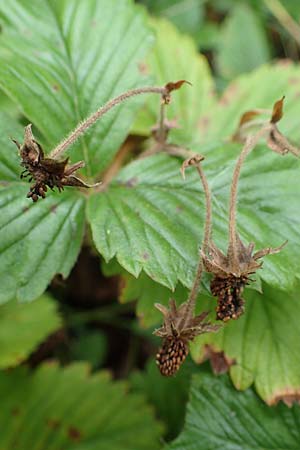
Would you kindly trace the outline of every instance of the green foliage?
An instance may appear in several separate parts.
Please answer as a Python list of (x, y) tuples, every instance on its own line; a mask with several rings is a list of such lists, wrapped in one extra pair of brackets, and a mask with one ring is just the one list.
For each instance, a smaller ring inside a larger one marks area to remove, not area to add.
[(256, 15), (250, 6), (242, 2), (235, 4), (220, 31), (219, 44), (217, 55), (217, 61), (219, 72), (224, 78), (231, 79), (240, 74), (252, 70), (269, 61), (271, 57), (266, 34), (262, 23), (258, 15)]
[(200, 375), (193, 378), (190, 394), (190, 400), (188, 404), (186, 421), (183, 433), (171, 444), (164, 448), (172, 450), (191, 450), (197, 448), (197, 450), (268, 450), (299, 449), (299, 431), (300, 409), (298, 405), (291, 408), (281, 404), (273, 408), (267, 407), (250, 389), (243, 393), (239, 393), (234, 390), (226, 377), (217, 378), (207, 375)]
[[(224, 351), (227, 356), (235, 360), (235, 364), (230, 369), (230, 374), (234, 384), (239, 389), (246, 389), (254, 382), (257, 391), (267, 403), (272, 404), (282, 397), (286, 397), (293, 392), (299, 392), (300, 386), (300, 359), (297, 344), (300, 338), (299, 322), (300, 316), (299, 282), (292, 292), (287, 293), (263, 284), (263, 294), (248, 290), (246, 297), (246, 312), (239, 320), (230, 322), (218, 333), (197, 337), (192, 346), (192, 352), (195, 359), (199, 361), (205, 357), (205, 344), (210, 344), (215, 351)], [(202, 305), (204, 309), (209, 308), (212, 300), (206, 302), (203, 298)]]
[(58, 329), (61, 325), (61, 321), (56, 310), (56, 306), (52, 298), (44, 294), (41, 298), (29, 304), (21, 304), (14, 300), (4, 305), (0, 305), (0, 367), (1, 369), (18, 365), (50, 334)]
[(186, 363), (175, 377), (167, 378), (161, 376), (154, 361), (147, 364), (146, 371), (133, 373), (130, 379), (130, 382), (134, 392), (139, 392), (146, 395), (148, 401), (155, 406), (155, 409), (158, 416), (166, 425), (166, 439), (170, 440), (177, 436), (183, 425), (185, 413), (185, 409), (182, 407), (187, 402), (191, 376), (194, 371), (196, 371), (196, 366)]
[[(144, 24), (143, 14), (126, 1), (115, 2), (113, 7), (106, 2), (90, 1), (88, 6), (75, 0), (71, 2), (0, 2), (0, 18), (3, 28), (0, 39), (1, 64), (0, 71), (0, 85), (15, 101), (28, 120), (32, 121), (41, 133), (41, 139), (47, 146), (47, 151), (81, 120), (114, 95), (145, 81), (137, 67), (151, 40), (151, 36)], [(66, 278), (77, 257), (82, 241), (84, 222), (84, 196), (73, 190), (61, 196), (50, 194), (46, 200), (38, 205), (33, 205), (25, 198), (29, 185), (17, 181), (18, 161), (16, 149), (7, 137), (12, 136), (21, 140), (20, 127), (10, 119), (2, 117), (0, 134), (1, 138), (0, 161), (1, 179), (14, 182), (3, 186), (0, 193), (0, 206), (1, 210), (0, 267), (1, 279), (0, 298), (2, 302), (17, 297), (22, 300), (31, 300), (41, 295), (55, 274), (60, 273)], [(100, 126), (94, 128), (72, 151), (72, 162), (84, 157), (86, 165), (86, 175), (91, 176), (107, 167), (127, 133), (140, 100), (133, 100), (128, 107), (122, 105), (105, 117)], [(106, 27), (114, 16), (113, 26)]]
[(52, 364), (42, 366), (32, 375), (26, 368), (19, 368), (14, 371), (0, 374), (0, 394), (1, 400), (0, 423), (1, 427), (0, 446), (2, 450), (9, 450), (15, 448), (22, 450), (32, 449), (45, 450), (64, 448), (80, 450), (92, 449), (97, 450), (154, 450), (159, 448), (158, 440), (162, 427), (154, 421), (152, 412), (145, 404), (142, 396), (134, 394), (127, 394), (125, 385), (119, 382), (113, 383), (105, 372), (90, 376), (86, 365), (74, 364), (65, 369), (61, 369)]
[[(64, 1), (29, 0), (23, 1), (9, 0), (0, 2), (0, 18), (3, 28), (0, 41), (1, 55), (0, 86), (18, 105), (23, 114), (38, 128), (48, 151), (82, 120), (111, 98), (127, 89), (146, 82), (138, 67), (153, 38), (145, 25), (144, 15), (127, 0), (109, 2), (92, 0), (84, 4), (81, 0)], [(129, 106), (121, 105), (104, 118), (101, 122), (72, 149), (72, 161), (84, 159), (86, 164), (85, 173), (88, 177), (93, 176), (106, 168), (126, 136), (141, 99), (133, 100)]]
[[(22, 141), (23, 125), (31, 121), (38, 139), (48, 152), (78, 123), (108, 100), (128, 89), (153, 82), (158, 85), (182, 79), (192, 82), (174, 93), (166, 115), (178, 127), (170, 132), (169, 141), (205, 155), (203, 166), (212, 190), (213, 210), (213, 238), (221, 249), (227, 249), (228, 196), (233, 167), (242, 145), (231, 140), (243, 112), (257, 108), (269, 109), (282, 95), (286, 94), (285, 115), (279, 125), (280, 130), (295, 142), (300, 139), (299, 116), (299, 65), (281, 64), (266, 65), (232, 81), (219, 99), (207, 61), (198, 51), (194, 39), (204, 10), (202, 2), (189, 2), (187, 10), (175, 9), (184, 2), (152, 2), (153, 11), (169, 17), (184, 30), (190, 30), (190, 36), (184, 36), (165, 19), (147, 19), (146, 12), (131, 1), (29, 0), (0, 0), (0, 87), (10, 100), (1, 94), (0, 135), (0, 280), (0, 368), (12, 367), (25, 360), (41, 341), (61, 325), (52, 300), (45, 296), (31, 303), (25, 303), (42, 295), (56, 274), (69, 275), (85, 239), (110, 265), (106, 274), (121, 274), (125, 281), (120, 297), (121, 302), (137, 301), (137, 313), (144, 327), (154, 326), (160, 318), (153, 303), (167, 304), (171, 296), (179, 303), (185, 301), (195, 273), (205, 214), (204, 194), (195, 170), (187, 169), (185, 182), (180, 175), (181, 160), (162, 154), (132, 160), (131, 154), (111, 181), (96, 192), (67, 189), (62, 194), (51, 192), (35, 204), (25, 197), (30, 185), (18, 179), (21, 170), (17, 149), (8, 137)], [(271, 406), (281, 399), (289, 402), (300, 397), (300, 359), (298, 353), (300, 309), (299, 300), (299, 202), (300, 194), (299, 161), (289, 155), (283, 159), (260, 144), (249, 157), (241, 176), (238, 199), (238, 230), (245, 243), (254, 242), (257, 249), (288, 243), (280, 254), (266, 257), (252, 290), (246, 289), (246, 312), (239, 320), (228, 323), (217, 333), (198, 337), (192, 345), (192, 356), (199, 364), (207, 357), (207, 345), (233, 359), (230, 375), (236, 389), (246, 390), (252, 383), (261, 397)], [(162, 430), (140, 396), (126, 392), (126, 385), (111, 382), (105, 373), (88, 376), (83, 365), (72, 365), (66, 369), (43, 365), (34, 373), (24, 368), (0, 373), (0, 413), (0, 449), (120, 449), (137, 450), (158, 448)], [(298, 421), (299, 407), (289, 410), (282, 404), (271, 410), (249, 390), (238, 394), (226, 380), (202, 375), (194, 379), (185, 430), (169, 449), (296, 449), (299, 436), (289, 430)], [(109, 173), (116, 155), (129, 132), (148, 137), (152, 126), (157, 122), (160, 99), (154, 95), (148, 99), (136, 98), (113, 109), (68, 151), (72, 163), (84, 159), (86, 166), (81, 175), (89, 182), (98, 181)], [(219, 5), (217, 11), (230, 11), (220, 29), (218, 56), (219, 75), (229, 79), (270, 59), (270, 51), (261, 22), (261, 6), (255, 1), (250, 4), (224, 1), (224, 9)], [(137, 373), (131, 379), (135, 390), (145, 394), (167, 426), (166, 437), (174, 437), (181, 428), (191, 372), (185, 368), (174, 380), (162, 379), (152, 362), (145, 374)], [(87, 360), (96, 369), (103, 361), (107, 344), (101, 330), (83, 326), (70, 345), (70, 358)], [(206, 292), (198, 297), (197, 310), (209, 310), (214, 317), (215, 301)], [(98, 321), (91, 310), (80, 323)], [(141, 332), (135, 340), (143, 338), (150, 344), (148, 334)], [(126, 332), (134, 329), (126, 316)], [(153, 50), (146, 56), (153, 42), (153, 33), (157, 36)], [(210, 281), (206, 276), (202, 284), (205, 291)], [(86, 224), (91, 229), (92, 241), (85, 231)], [(142, 144), (148, 148), (152, 143), (150, 139)], [(119, 316), (114, 324), (123, 322)]]

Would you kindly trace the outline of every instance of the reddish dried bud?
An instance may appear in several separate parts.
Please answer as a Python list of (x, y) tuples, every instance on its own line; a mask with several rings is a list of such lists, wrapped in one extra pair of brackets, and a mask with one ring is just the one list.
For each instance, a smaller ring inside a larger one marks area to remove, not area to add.
[(175, 374), (179, 369), (188, 354), (188, 347), (185, 341), (177, 337), (168, 336), (164, 341), (161, 348), (156, 356), (156, 362), (159, 368), (160, 372), (163, 376), (171, 376)]

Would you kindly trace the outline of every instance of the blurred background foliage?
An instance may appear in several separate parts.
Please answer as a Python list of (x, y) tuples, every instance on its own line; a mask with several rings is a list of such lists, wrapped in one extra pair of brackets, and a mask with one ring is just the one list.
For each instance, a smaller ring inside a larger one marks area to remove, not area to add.
[[(35, 319), (39, 324), (32, 333), (32, 315), (29, 307), (35, 308), (35, 303), (18, 305), (15, 301), (0, 307), (1, 326), (0, 333), (0, 367), (8, 369), (22, 364), (38, 369), (47, 360), (57, 360), (64, 366), (74, 362), (74, 368), (63, 374), (56, 373), (54, 369), (40, 369), (36, 376), (36, 384), (32, 387), (34, 398), (39, 395), (39, 380), (43, 377), (48, 378), (53, 390), (59, 382), (63, 385), (70, 375), (70, 382), (84, 390), (81, 383), (84, 371), (78, 361), (87, 362), (92, 371), (103, 369), (110, 371), (114, 379), (126, 379), (127, 387), (116, 385), (124, 399), (127, 391), (131, 391), (133, 408), (139, 409), (139, 394), (153, 408), (145, 413), (153, 430), (148, 446), (138, 448), (155, 448), (158, 435), (167, 440), (175, 438), (183, 427), (186, 404), (192, 375), (200, 369), (190, 358), (176, 378), (163, 379), (157, 370), (153, 360), (159, 340), (152, 336), (153, 328), (146, 327), (157, 319), (155, 311), (149, 311), (147, 317), (142, 317), (146, 309), (142, 306), (162, 298), (166, 300), (171, 293), (168, 289), (156, 284), (145, 275), (140, 276), (139, 283), (132, 282), (132, 277), (114, 260), (108, 264), (100, 261), (88, 232), (75, 266), (66, 280), (59, 276), (55, 277), (45, 295), (39, 301), (39, 307), (34, 309)], [(249, 72), (267, 62), (281, 59), (298, 61), (300, 53), (300, 2), (293, 0), (253, 0), (249, 1), (223, 0), (140, 0), (151, 15), (166, 18), (174, 24), (179, 31), (190, 36), (198, 49), (207, 58), (219, 92), (223, 92), (231, 80), (241, 74)], [(1, 108), (23, 123), (24, 119), (9, 98), (0, 92)], [(118, 443), (104, 442), (103, 447), (75, 447), (81, 438), (69, 424), (67, 429), (75, 448), (121, 448)], [(16, 448), (12, 437), (4, 438), (1, 449)], [(179, 284), (174, 295), (183, 298), (187, 290)], [(91, 391), (90, 404), (86, 407), (90, 414), (96, 414)], [(21, 367), (11, 379), (17, 383), (23, 376)], [(107, 397), (102, 390), (99, 394), (99, 409)], [(139, 321), (135, 314), (136, 301), (139, 297), (140, 312)], [(50, 427), (54, 428), (59, 425), (57, 417), (51, 417)], [(3, 372), (1, 384), (9, 388), (10, 383)], [(138, 418), (132, 418), (132, 427), (140, 428)], [(210, 372), (209, 364), (201, 365), (201, 372)], [(96, 423), (91, 432), (92, 439), (97, 439)], [(18, 421), (20, 410), (10, 409)], [(59, 448), (51, 445), (41, 443), (40, 448)], [(6, 408), (14, 408), (14, 404), (7, 401)], [(26, 449), (26, 443), (20, 443), (19, 449)], [(75, 417), (75, 422), (81, 424), (81, 417)], [(129, 450), (135, 449), (129, 438)], [(160, 422), (153, 425), (153, 416)], [(105, 377), (108, 389), (113, 389)], [(73, 409), (71, 399), (69, 409)]]

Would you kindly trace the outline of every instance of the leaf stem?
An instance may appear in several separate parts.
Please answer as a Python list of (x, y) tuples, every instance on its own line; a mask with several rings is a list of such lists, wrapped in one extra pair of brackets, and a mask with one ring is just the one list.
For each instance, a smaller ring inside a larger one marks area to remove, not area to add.
[(231, 186), (230, 196), (229, 215), (229, 235), (228, 258), (232, 261), (232, 265), (233, 271), (238, 265), (238, 258), (237, 239), (236, 216), (237, 201), (238, 187), (238, 183), (241, 171), (242, 166), (246, 158), (249, 154), (255, 147), (259, 141), (271, 128), (271, 124), (267, 122), (257, 133), (253, 135), (248, 137), (244, 146), (239, 156), (234, 169), (232, 181)]
[(52, 150), (50, 154), (50, 158), (57, 158), (65, 152), (69, 146), (76, 142), (79, 137), (86, 132), (86, 130), (90, 127), (105, 114), (111, 109), (129, 98), (142, 94), (146, 94), (151, 93), (159, 94), (163, 96), (169, 94), (168, 88), (164, 87), (157, 87), (149, 86), (147, 87), (137, 88), (128, 91), (109, 101), (95, 112), (93, 113), (87, 118), (80, 123), (78, 125), (75, 129)]

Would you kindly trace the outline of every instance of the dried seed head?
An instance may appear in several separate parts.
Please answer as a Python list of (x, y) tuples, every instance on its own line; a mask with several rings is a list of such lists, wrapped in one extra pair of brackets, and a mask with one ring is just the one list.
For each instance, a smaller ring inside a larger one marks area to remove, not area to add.
[(169, 336), (163, 340), (162, 346), (156, 356), (156, 362), (160, 371), (163, 376), (171, 376), (175, 374), (179, 369), (188, 354), (188, 347), (187, 343), (183, 340), (177, 337), (173, 336)]
[(218, 303), (216, 311), (216, 319), (221, 320), (225, 322), (231, 319), (236, 319), (243, 314), (244, 310), (244, 301), (241, 295), (243, 291), (245, 286), (249, 281), (248, 277), (244, 276), (239, 277), (229, 276), (224, 279), (219, 277), (215, 277), (211, 282), (210, 289), (211, 287), (211, 292), (214, 296), (218, 297)]
[(204, 312), (199, 315), (194, 317), (194, 311), (189, 300), (181, 305), (177, 308), (175, 301), (170, 299), (168, 308), (160, 304), (155, 304), (156, 308), (163, 314), (164, 322), (162, 327), (154, 331), (154, 334), (163, 338), (163, 344), (156, 357), (157, 364), (162, 375), (170, 376), (176, 373), (182, 363), (185, 359), (188, 353), (188, 342), (192, 340), (198, 335), (211, 331), (216, 331), (220, 327), (205, 321), (209, 312)]
[(84, 166), (83, 160), (72, 165), (68, 165), (69, 157), (61, 161), (51, 158), (45, 158), (43, 150), (41, 146), (35, 139), (31, 130), (31, 123), (25, 129), (24, 143), (21, 146), (17, 141), (13, 140), (19, 149), (21, 160), (21, 165), (26, 169), (21, 173), (21, 178), (29, 178), (29, 182), (34, 181), (29, 190), (27, 197), (32, 199), (34, 203), (40, 198), (45, 198), (47, 190), (47, 186), (53, 190), (56, 186), (60, 192), (63, 190), (65, 186), (75, 186), (88, 188), (92, 186), (85, 183), (74, 175), (73, 175), (76, 171)]

